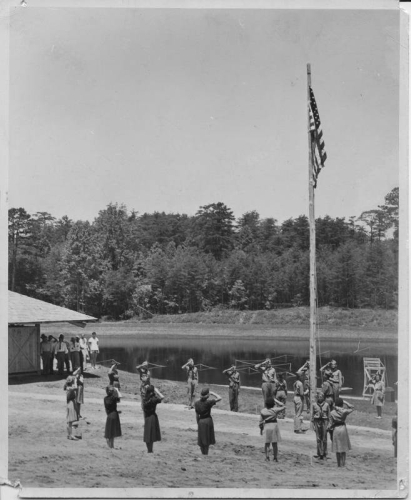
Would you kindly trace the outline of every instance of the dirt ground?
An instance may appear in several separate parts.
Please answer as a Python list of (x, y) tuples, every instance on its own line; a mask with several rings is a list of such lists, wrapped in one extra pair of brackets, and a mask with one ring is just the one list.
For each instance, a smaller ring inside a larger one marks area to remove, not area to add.
[(258, 413), (263, 399), (258, 391), (242, 390), (240, 397), (240, 413), (229, 412), (227, 388), (210, 386), (224, 398), (213, 410), (217, 444), (210, 448), (209, 456), (201, 455), (197, 442), (197, 428), (194, 411), (185, 408), (185, 383), (152, 380), (167, 398), (157, 407), (163, 440), (154, 444), (154, 454), (148, 454), (143, 440), (143, 419), (138, 392), (139, 382), (135, 374), (120, 372), (123, 398), (119, 406), (123, 437), (116, 440), (117, 450), (108, 449), (104, 438), (105, 412), (103, 402), (107, 380), (107, 370), (102, 368), (85, 374), (85, 402), (81, 412), (85, 419), (80, 421), (78, 432), (82, 439), (75, 442), (66, 439), (64, 380), (56, 376), (11, 378), (9, 385), (9, 479), (20, 480), (23, 487), (73, 487), (130, 488), (134, 487), (251, 488), (396, 489), (396, 466), (391, 439), (391, 417), (395, 410), (393, 403), (385, 406), (382, 421), (374, 419), (375, 410), (366, 401), (351, 400), (358, 410), (348, 418), (348, 429), (352, 446), (345, 468), (337, 468), (335, 455), (330, 452), (328, 461), (320, 462), (312, 458), (316, 453), (315, 435), (312, 429), (301, 435), (293, 433), (293, 408), (289, 397), (286, 419), (280, 423), (282, 438), (279, 448), (279, 463), (264, 461), (263, 443), (258, 426)]

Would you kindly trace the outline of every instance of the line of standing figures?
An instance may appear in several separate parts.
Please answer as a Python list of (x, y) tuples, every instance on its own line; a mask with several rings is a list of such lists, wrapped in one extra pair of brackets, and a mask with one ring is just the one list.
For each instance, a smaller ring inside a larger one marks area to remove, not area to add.
[[(310, 410), (312, 426), (316, 434), (317, 444), (316, 459), (324, 460), (328, 453), (327, 438), (329, 434), (332, 444), (331, 451), (336, 453), (338, 466), (345, 466), (346, 452), (352, 448), (345, 423), (347, 416), (354, 410), (353, 406), (338, 395), (342, 382), (342, 376), (334, 360), (322, 368), (325, 379), (321, 389), (317, 391), (316, 401)], [(278, 420), (284, 418), (286, 405), (287, 387), (283, 374), (277, 374), (269, 358), (253, 367), (262, 373), (262, 390), (264, 401), (264, 408), (260, 411), (259, 427), (265, 443), (265, 459), (270, 462), (270, 446), (273, 450), (273, 461), (278, 462), (278, 443), (282, 440)], [(212, 407), (223, 398), (206, 388), (202, 389), (200, 398), (195, 401), (198, 378), (198, 370), (191, 357), (182, 367), (188, 374), (188, 409), (194, 408), (198, 427), (198, 436), (197, 441), (202, 453), (208, 455), (210, 445), (215, 445), (214, 423), (211, 414)], [(144, 430), (143, 439), (146, 444), (148, 453), (153, 453), (153, 444), (161, 440), (161, 432), (156, 407), (164, 398), (160, 391), (152, 385), (149, 363), (146, 361), (136, 367), (140, 375), (140, 386), (141, 406), (144, 416)], [(108, 371), (109, 382), (104, 400), (104, 404), (107, 416), (105, 430), (105, 438), (109, 447), (114, 449), (114, 440), (122, 435), (119, 413), (117, 406), (121, 399), (119, 375), (115, 361)], [(67, 438), (73, 440), (78, 440), (73, 434), (73, 427), (82, 417), (80, 411), (84, 398), (84, 380), (80, 368), (67, 378), (64, 388), (67, 394)], [(294, 432), (300, 434), (309, 429), (302, 429), (302, 410), (305, 399), (309, 393), (308, 374), (309, 362), (306, 362), (294, 375), (296, 379), (293, 385), (294, 395)], [(229, 397), (231, 411), (238, 411), (238, 395), (240, 387), (240, 376), (235, 365), (223, 371), (229, 379)]]

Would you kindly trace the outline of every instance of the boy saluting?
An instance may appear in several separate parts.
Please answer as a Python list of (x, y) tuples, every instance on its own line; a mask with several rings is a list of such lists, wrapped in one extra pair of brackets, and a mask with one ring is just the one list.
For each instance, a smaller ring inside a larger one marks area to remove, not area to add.
[(236, 368), (234, 364), (230, 367), (222, 372), (228, 377), (229, 381), (229, 394), (230, 410), (238, 413), (238, 397), (240, 386), (240, 375)]
[(181, 367), (186, 370), (188, 376), (187, 383), (188, 407), (190, 409), (194, 408), (194, 402), (196, 390), (198, 383), (198, 370), (196, 366), (194, 366), (194, 361), (191, 357), (187, 363)]

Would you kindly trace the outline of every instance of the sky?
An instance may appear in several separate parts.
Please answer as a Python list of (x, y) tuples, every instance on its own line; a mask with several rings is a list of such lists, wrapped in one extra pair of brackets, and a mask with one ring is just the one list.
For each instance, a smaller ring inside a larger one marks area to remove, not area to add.
[(194, 215), (200, 206), (222, 201), (238, 216), (255, 209), (262, 218), (273, 217), (279, 221), (308, 213), (307, 62), (311, 64), (313, 88), (318, 105), (328, 159), (319, 177), (315, 197), (316, 216), (351, 217), (383, 204), (385, 195), (398, 185), (399, 45), (399, 17), (397, 11), (289, 10), (261, 10), (25, 8), (17, 10), (11, 18), (10, 53), (10, 144), (9, 207), (23, 207), (30, 213), (45, 211), (58, 218), (67, 215), (72, 219), (92, 220), (110, 203), (122, 203), (140, 213), (161, 211)]

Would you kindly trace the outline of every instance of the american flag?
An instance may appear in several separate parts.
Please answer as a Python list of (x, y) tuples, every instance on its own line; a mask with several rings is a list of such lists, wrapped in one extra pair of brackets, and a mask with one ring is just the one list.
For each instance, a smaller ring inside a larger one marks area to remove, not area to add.
[(323, 137), (323, 133), (321, 127), (321, 123), (316, 102), (312, 88), (310, 86), (309, 120), (310, 121), (309, 128), (311, 133), (312, 141), (313, 165), (313, 180), (314, 188), (317, 188), (317, 179), (320, 172), (324, 165), (327, 158)]

